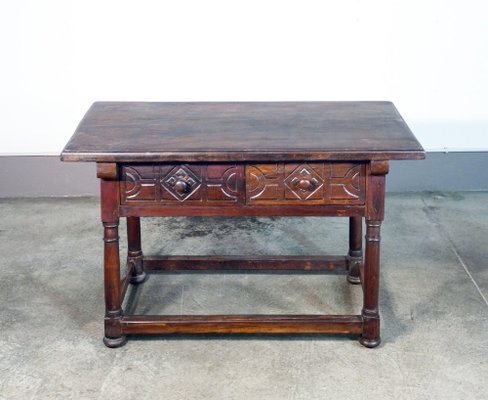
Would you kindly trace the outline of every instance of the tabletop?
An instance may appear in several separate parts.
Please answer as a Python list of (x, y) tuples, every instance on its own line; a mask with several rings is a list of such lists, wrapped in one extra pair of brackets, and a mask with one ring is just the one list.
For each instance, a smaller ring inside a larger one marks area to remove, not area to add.
[(61, 154), (61, 161), (125, 162), (217, 161), (338, 160), (363, 160), (424, 159), (424, 150), (391, 102), (366, 102), (96, 102), (90, 108)]

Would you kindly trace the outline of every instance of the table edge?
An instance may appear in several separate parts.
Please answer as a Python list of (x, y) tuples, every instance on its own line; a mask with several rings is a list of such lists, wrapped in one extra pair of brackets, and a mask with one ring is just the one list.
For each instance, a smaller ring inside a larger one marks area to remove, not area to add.
[(311, 149), (291, 152), (275, 151), (245, 152), (241, 151), (237, 152), (233, 151), (216, 151), (194, 152), (190, 151), (182, 152), (146, 153), (137, 152), (113, 153), (89, 152), (75, 152), (63, 151), (60, 155), (60, 160), (64, 162), (117, 162), (121, 163), (128, 162), (208, 162), (250, 162), (254, 161), (267, 162), (301, 160), (305, 161), (320, 160), (330, 160), (341, 161), (352, 160), (359, 161), (382, 160), (420, 160), (425, 159), (425, 150), (399, 151), (320, 151)]

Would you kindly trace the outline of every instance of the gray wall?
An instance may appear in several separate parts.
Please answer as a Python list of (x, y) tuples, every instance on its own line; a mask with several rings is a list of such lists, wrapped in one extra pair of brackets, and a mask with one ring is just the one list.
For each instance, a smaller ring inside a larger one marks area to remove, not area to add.
[[(34, 197), (57, 196), (89, 196), (98, 195), (98, 181), (96, 177), (95, 165), (91, 163), (62, 163), (57, 156), (1, 156), (0, 161), (0, 197)], [(391, 165), (387, 189), (391, 192), (414, 191), (477, 191), (488, 190), (488, 152), (428, 153), (426, 159), (422, 161), (393, 161)]]
[(1, 156), (0, 161), (0, 197), (29, 197), (74, 196), (98, 195), (98, 181), (96, 177), (95, 163), (62, 163), (57, 156)]
[(484, 191), (488, 190), (488, 152), (464, 152), (442, 153), (427, 153), (426, 159), (421, 161), (399, 161), (391, 162), (387, 190), (392, 192), (415, 191)]

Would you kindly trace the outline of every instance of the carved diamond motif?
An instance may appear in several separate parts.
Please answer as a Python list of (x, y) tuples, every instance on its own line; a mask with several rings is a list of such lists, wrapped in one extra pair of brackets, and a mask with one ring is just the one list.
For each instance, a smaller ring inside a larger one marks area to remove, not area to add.
[(322, 187), (324, 181), (322, 178), (313, 168), (306, 164), (302, 164), (297, 168), (286, 178), (284, 182), (287, 188), (298, 198), (302, 200), (306, 200)]
[(183, 201), (191, 196), (201, 185), (201, 179), (185, 166), (177, 166), (170, 171), (161, 181), (162, 186), (174, 197), (178, 200)]

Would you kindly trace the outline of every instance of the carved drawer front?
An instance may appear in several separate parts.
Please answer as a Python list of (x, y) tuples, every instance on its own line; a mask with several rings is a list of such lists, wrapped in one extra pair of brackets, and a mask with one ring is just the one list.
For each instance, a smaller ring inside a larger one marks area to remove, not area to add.
[(365, 164), (357, 163), (311, 162), (305, 163), (283, 163), (251, 164), (246, 166), (246, 203), (250, 205), (297, 204), (363, 204), (365, 200)]
[(121, 166), (121, 203), (127, 205), (199, 205), (236, 205), (244, 202), (243, 166), (238, 164), (218, 164), (205, 165), (195, 164), (129, 164)]

